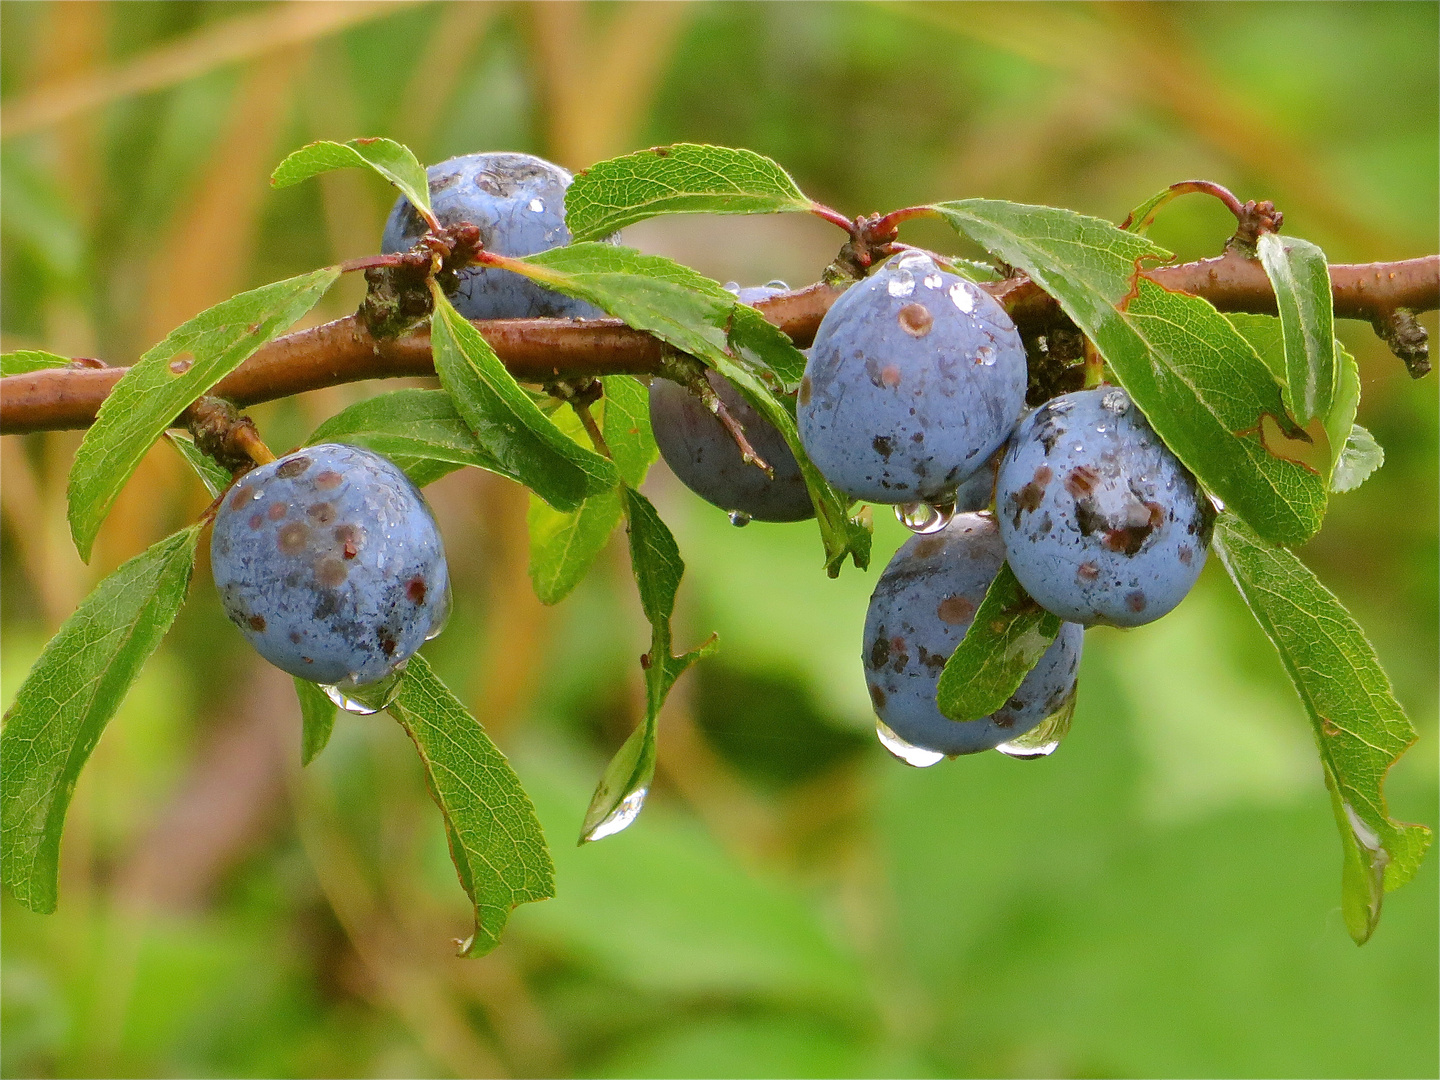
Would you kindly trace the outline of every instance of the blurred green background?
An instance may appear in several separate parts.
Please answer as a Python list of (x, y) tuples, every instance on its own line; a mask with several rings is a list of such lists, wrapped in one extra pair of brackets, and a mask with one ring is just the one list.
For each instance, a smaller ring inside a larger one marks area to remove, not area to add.
[[(657, 467), (647, 485), (689, 562), (676, 627), (683, 647), (718, 629), (722, 651), (682, 680), (663, 718), (659, 779), (646, 813), (629, 832), (578, 850), (573, 841), (596, 775), (639, 716), (645, 629), (620, 543), (558, 609), (542, 609), (525, 578), (524, 493), (485, 473), (455, 473), (429, 490), (450, 547), (456, 617), (427, 653), (511, 757), (533, 796), (555, 850), (559, 898), (517, 911), (503, 946), (479, 962), (452, 957), (468, 915), (412, 747), (387, 717), (341, 718), (328, 751), (302, 773), (294, 693), (225, 622), (201, 563), (191, 602), (99, 745), (69, 811), (59, 913), (41, 918), (4, 899), (2, 1070), (5, 1076), (1431, 1076), (1437, 1074), (1437, 858), (1394, 895), (1370, 945), (1351, 945), (1338, 912), (1340, 849), (1305, 718), (1270, 648), (1213, 562), (1188, 602), (1162, 622), (1133, 632), (1090, 632), (1073, 732), (1054, 758), (1028, 764), (989, 754), (913, 771), (875, 743), (857, 650), (873, 571), (825, 579), (813, 526), (733, 527)], [(311, 139), (390, 135), (430, 162), (483, 148), (532, 150), (573, 168), (641, 146), (686, 139), (749, 147), (779, 159), (809, 193), (851, 214), (968, 195), (1047, 203), (1116, 219), (1164, 184), (1199, 175), (1284, 208), (1287, 232), (1319, 242), (1336, 262), (1405, 257), (1437, 251), (1437, 4), (317, 4), (0, 2), (0, 154), (4, 343), (127, 362), (186, 317), (235, 291), (374, 249), (392, 192), (358, 172), (272, 193), (265, 178), (285, 152)], [(1436, 825), (1437, 384), (1412, 382), (1365, 325), (1343, 323), (1365, 383), (1360, 418), (1386, 447), (1387, 464), (1362, 490), (1336, 498), (1324, 532), (1301, 554), (1367, 627), (1423, 739), (1390, 776), (1393, 815)], [(207, 497), (166, 446), (150, 454), (106, 525), (91, 566), (79, 563), (64, 526), (64, 483), (78, 432), (4, 439), (0, 575), (5, 701), (53, 630), (101, 575), (203, 509)], [(779, 218), (673, 218), (628, 229), (627, 241), (741, 283), (814, 281), (842, 238), (819, 220)], [(288, 448), (341, 406), (394, 384), (336, 388), (254, 410), (271, 446)], [(1168, 208), (1151, 234), (1187, 258), (1216, 254), (1231, 225), (1219, 204), (1193, 196)], [(328, 297), (315, 322), (353, 310), (358, 282)], [(903, 536), (877, 513), (877, 570)], [(953, 237), (917, 226), (904, 239), (955, 251)]]

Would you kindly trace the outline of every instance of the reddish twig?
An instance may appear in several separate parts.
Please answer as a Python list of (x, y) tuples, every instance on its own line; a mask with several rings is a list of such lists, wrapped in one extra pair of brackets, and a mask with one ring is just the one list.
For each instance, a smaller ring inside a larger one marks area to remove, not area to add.
[[(243, 407), (329, 386), (366, 379), (434, 375), (427, 331), (377, 341), (354, 316), (272, 340), (211, 391)], [(666, 350), (661, 341), (612, 319), (595, 320), (497, 320), (475, 324), (517, 380), (533, 383), (608, 374), (656, 374)], [(0, 433), (85, 428), (126, 368), (52, 368), (0, 379)], [(1427, 311), (1440, 307), (1440, 255), (1395, 262), (1331, 266), (1335, 315), (1375, 323), (1389, 321), (1396, 310)], [(1214, 259), (1147, 270), (1144, 276), (1168, 289), (1200, 295), (1225, 312), (1275, 313), (1271, 284), (1259, 263), (1232, 251)], [(802, 348), (810, 343), (823, 315), (842, 289), (822, 283), (760, 301), (756, 306)], [(1000, 300), (1020, 328), (1050, 326), (1062, 315), (1056, 302), (1024, 276), (982, 285)]]

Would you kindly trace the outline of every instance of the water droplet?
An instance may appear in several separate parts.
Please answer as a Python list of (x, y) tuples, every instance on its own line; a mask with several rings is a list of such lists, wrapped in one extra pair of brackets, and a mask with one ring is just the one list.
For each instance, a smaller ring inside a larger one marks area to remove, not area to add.
[(739, 283), (735, 281), (729, 281), (722, 286), (724, 290), (738, 295), (740, 288)]
[(765, 283), (764, 288), (775, 289), (782, 291), (789, 291), (790, 288), (785, 281), (778, 279), (773, 279)]
[(625, 796), (612, 812), (585, 835), (585, 841), (596, 841), (624, 830), (635, 821), (641, 811), (648, 792), (648, 787), (639, 787)]
[(752, 519), (751, 515), (743, 511), (735, 510), (728, 513), (729, 520), (732, 525), (738, 528), (748, 525)]
[(985, 345), (978, 348), (976, 355), (976, 363), (983, 366), (993, 366), (996, 361), (996, 351), (992, 346)]
[(371, 715), (388, 707), (398, 696), (402, 684), (406, 664), (402, 661), (390, 674), (379, 680), (359, 686), (348, 684), (348, 680), (336, 685), (320, 684), (320, 688), (335, 705), (347, 712), (358, 715)]
[(914, 272), (927, 273), (936, 269), (935, 264), (927, 253), (920, 251), (908, 251), (897, 260), (896, 266)]
[(949, 295), (952, 301), (961, 312), (968, 314), (973, 311), (975, 299), (968, 283), (961, 281), (952, 286), (949, 291)]
[(933, 290), (939, 290), (943, 285), (943, 277), (938, 273), (926, 275), (922, 282), (926, 288)]
[(877, 720), (876, 728), (877, 736), (884, 747), (895, 757), (906, 764), (918, 768), (924, 768), (934, 765), (946, 756), (942, 753), (929, 750), (912, 745), (901, 738), (882, 721)]
[(1007, 756), (1022, 760), (1030, 760), (1052, 755), (1069, 731), (1075, 707), (1076, 695), (1073, 690), (1060, 708), (1029, 731), (1008, 742), (997, 745), (994, 749)]
[(901, 265), (895, 271), (887, 283), (887, 293), (893, 297), (908, 297), (913, 293), (915, 285), (913, 274)]
[(542, 213), (545, 209), (544, 204), (538, 197), (530, 201), (528, 207), (531, 212)]
[(428, 632), (425, 637), (426, 641), (433, 640), (443, 632), (450, 616), (452, 608), (452, 589), (447, 576), (443, 597), (436, 607)]
[(897, 520), (909, 530), (920, 535), (929, 535), (943, 530), (952, 520), (955, 510), (954, 500), (946, 502), (934, 503), (923, 502), (899, 504), (894, 507)]
[(1128, 395), (1123, 389), (1115, 388), (1104, 393), (1101, 399), (1101, 404), (1104, 409), (1117, 415), (1121, 415), (1129, 409), (1131, 403)]
[(1065, 415), (1071, 412), (1074, 407), (1074, 402), (1070, 400), (1060, 399), (1056, 399), (1046, 404), (1044, 407), (1050, 413), (1054, 415)]

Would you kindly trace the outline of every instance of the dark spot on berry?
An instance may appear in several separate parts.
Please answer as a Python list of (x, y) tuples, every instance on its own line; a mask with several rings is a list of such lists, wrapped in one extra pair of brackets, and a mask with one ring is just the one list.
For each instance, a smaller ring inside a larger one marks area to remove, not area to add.
[(883, 436), (876, 436), (872, 441), (872, 448), (887, 461), (893, 452), (894, 448), (890, 438)]
[(248, 487), (241, 487), (235, 491), (230, 500), (230, 506), (234, 509), (239, 510), (252, 499), (252, 489)]
[(911, 441), (916, 444), (922, 444), (924, 440), (924, 433), (919, 431), (918, 431), (911, 435)]
[(931, 557), (942, 551), (945, 545), (945, 540), (938, 536), (932, 536), (921, 539), (916, 545), (913, 552), (914, 559), (922, 559)]
[(278, 544), (282, 552), (293, 555), (298, 554), (304, 550), (309, 536), (309, 528), (302, 522), (295, 521), (283, 526), (280, 530), (278, 536)]
[(900, 673), (908, 663), (909, 657), (904, 638), (900, 636), (895, 636), (890, 639), (891, 652), (894, 658), (891, 665), (894, 672)]
[(1032, 512), (1040, 507), (1044, 494), (1044, 485), (1035, 483), (1033, 480), (1023, 486), (1011, 497), (1016, 510), (1015, 518), (1017, 527), (1020, 512), (1026, 511)]
[(804, 376), (801, 381), (798, 392), (798, 404), (807, 406), (811, 399), (812, 391), (812, 383), (809, 376)]
[(1178, 550), (1177, 555), (1179, 560), (1183, 565), (1187, 566), (1191, 565), (1193, 558), (1193, 551), (1191, 547), (1187, 545), (1181, 545)]
[(1108, 550), (1130, 556), (1136, 555), (1141, 549), (1145, 541), (1153, 531), (1153, 527), (1148, 523), (1143, 525), (1109, 529), (1105, 531), (1103, 543)]
[(884, 627), (882, 626), (876, 639), (872, 646), (869, 659), (871, 667), (877, 669), (883, 668), (888, 662), (890, 654), (890, 648), (889, 641), (884, 632)]
[(317, 488), (323, 490), (329, 490), (338, 487), (341, 483), (343, 478), (340, 474), (332, 470), (326, 470), (317, 475), (314, 482)]
[(1014, 697), (1007, 704), (1004, 709), (994, 714), (991, 718), (992, 722), (995, 726), (1003, 729), (1007, 729), (1014, 725), (1015, 718), (1014, 714), (1011, 710), (1017, 708)]
[(887, 700), (887, 696), (882, 688), (874, 684), (870, 684), (869, 689), (870, 695), (876, 709), (883, 709)]
[(918, 649), (918, 654), (920, 662), (931, 670), (937, 672), (944, 668), (947, 659), (944, 655), (928, 651), (923, 646)]
[(411, 579), (406, 585), (406, 594), (412, 603), (419, 605), (425, 601), (427, 590), (427, 584), (422, 577), (417, 576)]
[(287, 479), (298, 477), (308, 470), (313, 462), (309, 457), (300, 456), (284, 461), (276, 470), (275, 475), (280, 478)]
[(1138, 590), (1128, 593), (1125, 599), (1127, 606), (1133, 611), (1139, 613), (1145, 609), (1147, 601), (1143, 591)]
[(397, 643), (393, 637), (386, 631), (382, 631), (379, 636), (379, 642), (381, 650), (387, 656), (393, 656)]
[(961, 625), (972, 618), (975, 610), (975, 605), (965, 597), (957, 594), (946, 597), (937, 605), (936, 614), (940, 620), (950, 625)]
[(1073, 497), (1077, 499), (1089, 497), (1093, 494), (1099, 482), (1099, 474), (1087, 466), (1078, 466), (1069, 473), (1064, 482), (1065, 489)]
[(913, 337), (919, 338), (928, 335), (933, 325), (933, 315), (922, 303), (911, 303), (902, 307), (897, 314), (897, 320), (902, 330)]
[(1086, 562), (1079, 565), (1076, 575), (1078, 580), (1087, 581), (1093, 581), (1097, 579), (1100, 571), (1097, 565), (1093, 562)]
[(333, 521), (336, 515), (333, 505), (329, 503), (316, 503), (308, 507), (307, 516), (317, 525), (322, 526), (327, 525)]
[(315, 568), (316, 579), (323, 587), (334, 588), (343, 583), (348, 575), (348, 570), (343, 561), (332, 556), (328, 556), (318, 561)]
[(286, 516), (288, 509), (287, 503), (279, 502), (271, 504), (267, 511), (268, 518), (272, 521), (278, 521)]
[(880, 373), (880, 380), (882, 385), (892, 389), (897, 388), (901, 381), (901, 374), (898, 366), (892, 364), (884, 367)]
[(298, 645), (301, 641), (301, 634), (297, 631), (291, 631), (288, 636), (291, 642)]
[(267, 624), (265, 618), (259, 615), (253, 615), (248, 618), (247, 622), (251, 630), (258, 633), (265, 631)]
[(256, 511), (249, 519), (249, 527), (253, 530), (258, 530), (264, 525), (264, 515)]

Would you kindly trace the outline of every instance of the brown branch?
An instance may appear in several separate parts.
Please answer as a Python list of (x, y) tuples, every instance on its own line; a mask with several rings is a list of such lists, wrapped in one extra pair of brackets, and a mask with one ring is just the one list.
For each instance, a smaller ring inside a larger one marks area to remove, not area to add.
[[(434, 375), (428, 331), (377, 342), (354, 316), (272, 340), (211, 391), (242, 407), (332, 385), (373, 378)], [(612, 319), (584, 321), (546, 320), (495, 320), (475, 324), (508, 368), (521, 381), (542, 384), (559, 379), (623, 373), (656, 374), (665, 352), (661, 341)], [(88, 427), (106, 396), (127, 369), (71, 366), (0, 378), (0, 434)], [(1331, 266), (1336, 316), (1373, 322), (1386, 319), (1398, 309), (1426, 311), (1440, 307), (1440, 259), (1440, 255), (1396, 262)], [(1275, 313), (1274, 293), (1260, 264), (1233, 252), (1216, 258), (1146, 271), (1145, 276), (1168, 289), (1200, 295), (1225, 312)], [(811, 342), (821, 319), (841, 290), (823, 283), (761, 301), (758, 308), (803, 348)], [(1056, 302), (1025, 277), (983, 285), (1003, 304), (1021, 328), (1051, 325), (1061, 315)]]

